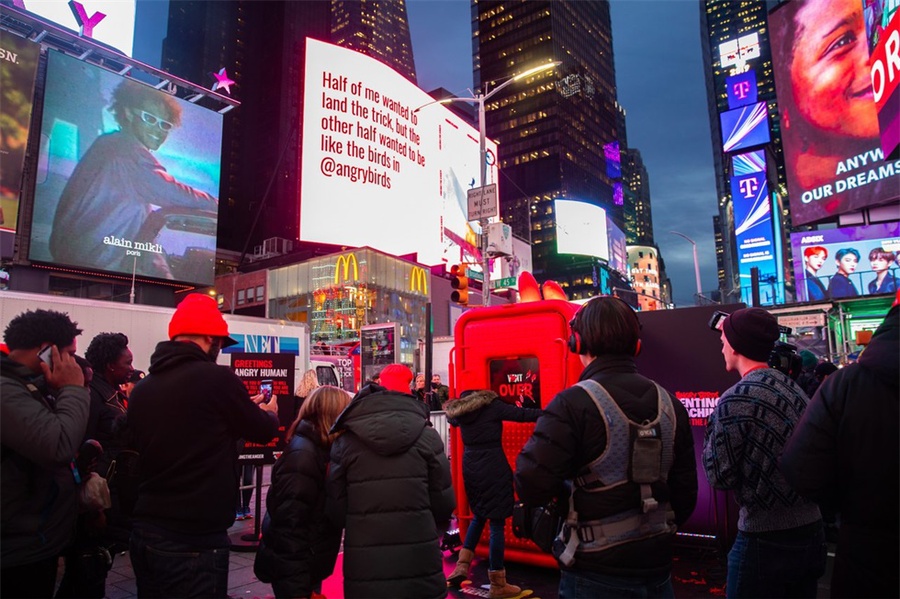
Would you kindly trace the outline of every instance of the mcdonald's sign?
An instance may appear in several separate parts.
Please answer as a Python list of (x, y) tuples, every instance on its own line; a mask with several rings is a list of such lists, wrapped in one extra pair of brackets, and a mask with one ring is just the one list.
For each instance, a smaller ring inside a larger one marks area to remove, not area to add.
[(428, 292), (428, 280), (429, 276), (425, 269), (417, 266), (412, 266), (410, 273), (410, 279), (409, 290), (413, 292), (420, 292), (427, 296)]
[[(350, 254), (338, 256), (335, 267), (334, 280), (334, 285), (338, 285), (343, 281), (358, 281), (358, 262), (354, 253), (350, 253)], [(353, 278), (349, 280), (350, 268), (351, 264), (353, 268)], [(341, 267), (343, 267), (343, 277), (340, 276), (341, 271)]]

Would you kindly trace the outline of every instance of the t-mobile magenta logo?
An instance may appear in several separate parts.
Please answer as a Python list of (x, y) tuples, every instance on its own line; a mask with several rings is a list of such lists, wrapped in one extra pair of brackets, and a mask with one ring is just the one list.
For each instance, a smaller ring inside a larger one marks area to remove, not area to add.
[(739, 188), (744, 198), (747, 199), (754, 197), (759, 187), (759, 185), (755, 178), (747, 178), (739, 181)]
[(750, 81), (740, 81), (735, 83), (734, 83), (732, 87), (733, 91), (733, 95), (742, 100), (746, 98), (750, 92)]

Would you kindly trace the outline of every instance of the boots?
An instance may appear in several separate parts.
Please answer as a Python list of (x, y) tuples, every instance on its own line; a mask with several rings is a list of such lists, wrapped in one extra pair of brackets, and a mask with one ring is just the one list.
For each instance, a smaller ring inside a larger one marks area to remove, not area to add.
[(490, 589), (490, 599), (500, 599), (516, 597), (523, 591), (519, 586), (508, 584), (506, 580), (506, 569), (489, 571)]
[(457, 563), (451, 575), (446, 579), (448, 586), (455, 587), (459, 587), (463, 581), (467, 579), (471, 562), (474, 556), (474, 552), (466, 548), (462, 548), (459, 553)]

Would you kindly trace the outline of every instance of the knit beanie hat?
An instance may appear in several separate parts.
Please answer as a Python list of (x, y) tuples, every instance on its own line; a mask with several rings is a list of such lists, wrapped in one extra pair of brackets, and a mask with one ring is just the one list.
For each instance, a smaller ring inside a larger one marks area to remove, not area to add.
[(732, 349), (749, 359), (759, 362), (766, 362), (780, 334), (777, 319), (770, 313), (760, 308), (744, 308), (736, 311), (725, 318), (722, 329)]
[(812, 371), (818, 363), (818, 360), (815, 355), (811, 351), (807, 350), (803, 350), (799, 352), (802, 362), (802, 366), (803, 370)]
[(413, 379), (412, 371), (407, 367), (401, 364), (392, 364), (385, 367), (380, 374), (380, 385), (389, 390), (410, 395), (410, 384)]
[(216, 301), (208, 295), (197, 293), (187, 295), (178, 306), (169, 323), (168, 332), (170, 340), (180, 335), (207, 335), (223, 339), (222, 348), (234, 345), (238, 342), (230, 337), (227, 324), (219, 310)]

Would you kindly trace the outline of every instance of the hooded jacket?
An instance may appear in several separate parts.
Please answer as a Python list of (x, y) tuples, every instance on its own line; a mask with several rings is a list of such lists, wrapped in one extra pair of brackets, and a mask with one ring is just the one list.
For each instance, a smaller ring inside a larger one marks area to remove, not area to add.
[(313, 423), (302, 419), (285, 451), (272, 468), (271, 485), (266, 498), (267, 511), (262, 527), (262, 538), (256, 556), (254, 571), (260, 580), (272, 583), (276, 597), (309, 597), (313, 589), (333, 572), (341, 540), (341, 529), (330, 525), (325, 516), (325, 482), (330, 449), (321, 443)]
[(440, 547), (440, 527), (446, 524), (455, 507), (449, 464), (440, 435), (430, 426), (428, 407), (410, 395), (398, 393), (371, 383), (361, 391), (339, 417), (332, 429), (343, 433), (332, 445), (327, 487), (328, 501), (326, 509), (335, 525), (345, 528), (343, 563), (344, 593), (349, 598), (425, 599), (446, 596), (447, 590)]
[(900, 419), (900, 307), (893, 307), (856, 363), (839, 370), (826, 378), (813, 397), (785, 447), (779, 465), (783, 475), (798, 493), (825, 506), (835, 508), (841, 515), (840, 530), (831, 589), (834, 597), (897, 597), (900, 593), (897, 565), (900, 560), (900, 515), (897, 504), (900, 493), (900, 443), (896, 428)]
[(274, 415), (263, 411), (252, 402), (241, 380), (227, 367), (218, 365), (197, 345), (191, 342), (166, 341), (158, 344), (152, 356), (148, 375), (133, 391), (129, 402), (128, 417), (129, 432), (139, 456), (139, 479), (138, 496), (133, 515), (136, 522), (144, 522), (178, 534), (195, 537), (225, 533), (234, 521), (239, 482), (238, 469), (238, 438), (266, 444), (277, 435), (278, 420)]
[(539, 409), (520, 408), (502, 401), (493, 391), (476, 391), (462, 398), (447, 402), (445, 408), (449, 424), (460, 427), (464, 448), (462, 462), (465, 491), (472, 512), (486, 518), (509, 518), (512, 514), (514, 502), (512, 472), (502, 444), (503, 422), (535, 422), (543, 412)]

